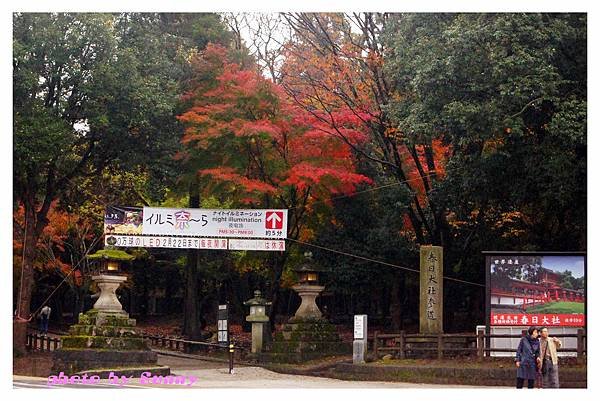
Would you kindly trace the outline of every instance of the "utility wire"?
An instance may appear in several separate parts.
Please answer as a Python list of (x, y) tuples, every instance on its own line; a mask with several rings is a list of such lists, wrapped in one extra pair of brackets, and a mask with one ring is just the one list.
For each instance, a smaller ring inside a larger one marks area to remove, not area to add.
[[(374, 259), (337, 250), (323, 246), (289, 238), (287, 238), (288, 241), (292, 241), (303, 245), (313, 247), (335, 253), (347, 256), (354, 258), (360, 259), (374, 263), (396, 268), (420, 274), (419, 270), (414, 269)], [(451, 277), (443, 276), (444, 279), (462, 283), (481, 287), (485, 287), (485, 285), (465, 280), (463, 280)]]
[[(350, 194), (333, 197), (329, 199), (325, 200), (317, 200), (311, 203), (312, 205), (329, 202), (341, 199), (347, 198), (366, 193), (373, 192), (378, 190), (396, 186), (410, 182), (415, 181), (420, 181), (424, 178), (420, 176), (417, 177), (392, 183), (370, 188), (361, 191), (357, 191)], [(426, 174), (424, 174), (425, 177), (429, 177), (435, 175), (436, 173), (443, 172), (447, 173), (447, 172), (460, 170), (465, 168), (465, 166), (461, 166), (456, 168), (443, 170), (439, 169), (432, 170)], [(289, 207), (288, 210), (296, 209), (304, 206), (295, 206), (293, 207)]]
[(88, 254), (93, 248), (96, 244), (96, 242), (104, 235), (99, 235), (101, 236), (96, 237), (92, 243), (79, 261), (68, 273), (63, 279), (50, 294), (30, 316), (34, 316), (47, 302), (55, 293), (68, 278), (77, 268), (85, 259)]

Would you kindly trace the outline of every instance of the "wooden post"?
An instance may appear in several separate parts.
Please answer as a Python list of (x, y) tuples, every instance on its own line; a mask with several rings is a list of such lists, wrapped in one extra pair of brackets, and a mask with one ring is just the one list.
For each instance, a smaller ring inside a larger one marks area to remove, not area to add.
[(580, 362), (583, 360), (584, 342), (584, 330), (580, 328), (580, 329), (577, 330), (577, 361)]
[(374, 356), (376, 360), (379, 359), (378, 346), (378, 331), (375, 331), (374, 333), (373, 342)]
[(406, 331), (402, 330), (400, 332), (400, 350), (399, 357), (400, 359), (404, 359), (406, 357), (405, 350), (405, 342), (406, 344), (405, 332)]
[(46, 339), (47, 345), (46, 343), (47, 347), (47, 351), (51, 351), (50, 346), (51, 341), (50, 337), (47, 337)]
[(443, 339), (442, 334), (438, 334), (437, 337), (437, 349), (438, 359), (442, 359), (443, 357)]
[(478, 330), (477, 335), (477, 357), (478, 361), (482, 361), (484, 357), (484, 331), (482, 330)]

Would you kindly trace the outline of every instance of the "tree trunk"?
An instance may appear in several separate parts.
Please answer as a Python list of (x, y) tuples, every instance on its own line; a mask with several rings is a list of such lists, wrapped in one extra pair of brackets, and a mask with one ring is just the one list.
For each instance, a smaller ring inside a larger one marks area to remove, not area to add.
[(280, 254), (282, 255), (273, 253), (272, 258), (272, 272), (271, 287), (269, 293), (269, 298), (272, 303), (271, 308), (271, 312), (270, 321), (271, 331), (275, 331), (275, 322), (277, 314), (280, 308), (281, 301), (280, 292), (281, 278), (287, 255), (286, 253)]
[[(200, 261), (200, 251), (196, 249), (191, 249), (187, 251), (187, 258), (185, 275), (186, 279), (186, 286), (184, 306), (184, 321), (183, 334), (187, 336), (190, 340), (201, 340), (201, 328), (199, 316), (199, 304), (198, 299), (199, 291), (198, 287), (199, 275), (198, 269)], [(197, 186), (193, 186), (190, 190), (190, 199), (189, 204), (190, 208), (198, 208), (199, 204), (200, 198)]]
[(400, 293), (405, 287), (404, 273), (398, 272), (394, 274), (394, 278), (392, 284), (391, 295), (390, 312), (392, 324), (392, 332), (397, 333), (403, 328), (402, 321), (402, 304), (401, 300)]
[(25, 217), (24, 248), (22, 270), (19, 286), (19, 297), (17, 300), (17, 317), (14, 330), (13, 344), (16, 349), (24, 350), (26, 345), (27, 323), (26, 321), (29, 317), (31, 312), (30, 307), (34, 281), (34, 270), (33, 265), (38, 237), (36, 234), (36, 218), (35, 210), (32, 203), (24, 205)]

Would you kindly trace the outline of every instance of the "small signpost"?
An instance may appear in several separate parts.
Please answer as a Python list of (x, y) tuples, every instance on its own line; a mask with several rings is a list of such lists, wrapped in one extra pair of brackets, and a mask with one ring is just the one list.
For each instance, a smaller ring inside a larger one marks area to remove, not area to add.
[(217, 339), (219, 344), (224, 345), (229, 345), (228, 324), (228, 312), (227, 305), (218, 305), (217, 318), (218, 322), (217, 323), (218, 333)]
[(368, 333), (367, 326), (367, 315), (354, 315), (354, 330), (353, 353), (353, 363), (365, 363), (365, 355), (367, 351), (367, 337)]

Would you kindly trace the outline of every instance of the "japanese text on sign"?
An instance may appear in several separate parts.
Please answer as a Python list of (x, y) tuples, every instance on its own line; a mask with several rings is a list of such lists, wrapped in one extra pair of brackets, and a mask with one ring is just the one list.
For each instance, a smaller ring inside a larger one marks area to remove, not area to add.
[(143, 214), (142, 235), (178, 235), (250, 238), (264, 238), (283, 239), (287, 237), (287, 210), (250, 209), (246, 210), (204, 209), (185, 209), (144, 207)]

